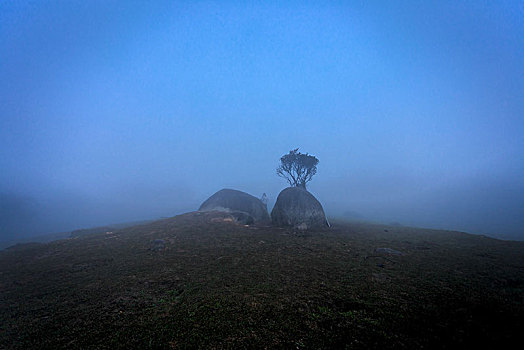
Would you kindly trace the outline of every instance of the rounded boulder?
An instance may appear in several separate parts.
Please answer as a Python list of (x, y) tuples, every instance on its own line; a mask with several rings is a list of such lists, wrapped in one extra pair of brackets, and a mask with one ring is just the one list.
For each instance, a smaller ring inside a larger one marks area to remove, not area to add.
[(323, 208), (319, 201), (308, 191), (299, 187), (288, 187), (280, 192), (271, 214), (272, 223), (277, 226), (285, 226), (314, 228), (329, 227)]
[(266, 207), (261, 200), (247, 193), (241, 191), (230, 189), (222, 189), (214, 194), (200, 205), (199, 211), (212, 211), (212, 210), (228, 212), (238, 212), (245, 213), (252, 217), (252, 218), (255, 223), (260, 222), (269, 222), (270, 218)]

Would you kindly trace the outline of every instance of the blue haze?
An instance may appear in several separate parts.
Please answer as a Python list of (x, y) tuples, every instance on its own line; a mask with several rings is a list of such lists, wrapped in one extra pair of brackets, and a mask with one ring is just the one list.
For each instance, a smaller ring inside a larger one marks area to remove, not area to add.
[(196, 209), (211, 193), (228, 186), (259, 196), (266, 191), (272, 203), (286, 183), (274, 173), (280, 156), (297, 147), (320, 158), (318, 173), (308, 188), (322, 201), (329, 216), (350, 215), (377, 221), (458, 230), (505, 238), (524, 239), (524, 3), (520, 1), (440, 1), (243, 2), (181, 1), (149, 2), (117, 1), (1, 1), (0, 7), (0, 240), (10, 240), (33, 235), (118, 222), (157, 218)]

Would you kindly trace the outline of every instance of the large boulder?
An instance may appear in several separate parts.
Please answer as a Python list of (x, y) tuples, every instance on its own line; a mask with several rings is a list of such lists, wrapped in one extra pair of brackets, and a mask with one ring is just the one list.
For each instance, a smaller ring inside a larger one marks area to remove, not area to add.
[(271, 213), (272, 223), (277, 226), (290, 226), (302, 229), (325, 227), (329, 227), (324, 211), (320, 203), (311, 193), (304, 189), (299, 187), (288, 187), (280, 192), (274, 207)]
[(238, 215), (243, 220), (237, 219), (246, 223), (250, 223), (251, 219), (247, 218), (245, 214), (251, 217), (253, 222), (257, 223), (264, 222), (270, 222), (270, 218), (266, 207), (260, 199), (241, 191), (230, 189), (222, 189), (211, 196), (200, 206), (199, 211), (210, 211), (214, 210), (227, 212), (232, 214), (236, 219)]

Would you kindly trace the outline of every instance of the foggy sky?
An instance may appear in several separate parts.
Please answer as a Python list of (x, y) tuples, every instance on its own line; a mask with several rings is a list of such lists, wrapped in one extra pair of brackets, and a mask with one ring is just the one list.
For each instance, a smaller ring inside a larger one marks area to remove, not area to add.
[(263, 3), (195, 1), (157, 2), (107, 1), (2, 1), (0, 10), (0, 240), (120, 222), (159, 218), (197, 209), (200, 203), (221, 188), (236, 188), (257, 196), (267, 192), (271, 206), (287, 183), (275, 174), (280, 156), (297, 147), (319, 158), (318, 173), (307, 188), (323, 203), (328, 216), (351, 215), (362, 219), (489, 234), (496, 237), (524, 238), (524, 20), (524, 4), (520, 1), (441, 1), (366, 1)]

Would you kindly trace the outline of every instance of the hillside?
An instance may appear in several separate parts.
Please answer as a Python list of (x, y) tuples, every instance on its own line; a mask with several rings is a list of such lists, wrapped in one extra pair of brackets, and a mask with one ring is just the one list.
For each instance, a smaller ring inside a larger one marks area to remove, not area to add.
[(105, 233), (40, 244), (19, 245), (0, 252), (0, 348), (13, 349), (42, 348), (247, 348), (448, 348), (454, 345), (502, 346), (512, 341), (523, 341), (524, 313), (524, 242), (503, 241), (457, 232), (335, 221), (330, 229), (299, 231), (290, 229), (238, 225), (217, 212), (201, 213), (197, 212)]
[(69, 238), (71, 232), (61, 232), (57, 233), (53, 233), (33, 236), (20, 238), (16, 239), (12, 239), (0, 241), (0, 250), (5, 249), (18, 244), (39, 243), (46, 243), (58, 240), (63, 239)]

